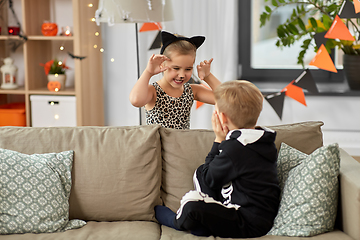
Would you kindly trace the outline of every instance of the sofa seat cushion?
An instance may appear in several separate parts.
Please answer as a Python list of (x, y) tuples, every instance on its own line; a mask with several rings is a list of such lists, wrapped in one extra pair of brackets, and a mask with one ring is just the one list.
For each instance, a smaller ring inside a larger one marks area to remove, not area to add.
[(155, 240), (160, 240), (160, 228), (159, 224), (153, 222), (145, 221), (130, 221), (108, 222), (98, 222), (90, 221), (83, 227), (79, 229), (71, 230), (59, 233), (51, 233), (33, 234), (29, 233), (25, 234), (17, 234), (1, 236), (1, 240), (62, 240), (66, 239), (81, 240), (90, 240), (88, 239), (97, 240), (120, 240), (138, 239)]
[(116, 127), (52, 127), (36, 128), (26, 127), (22, 128), (16, 127), (8, 127), (0, 128), (0, 147), (17, 151), (28, 154), (66, 151), (67, 150), (74, 150), (74, 158), (72, 176), (73, 183), (69, 199), (70, 209), (70, 219), (79, 219), (89, 221), (149, 220), (154, 220), (154, 206), (162, 203), (160, 196), (161, 174), (161, 147), (159, 131), (160, 126), (150, 125), (150, 126)]
[[(338, 230), (318, 235), (311, 237), (297, 237), (277, 236), (267, 235), (257, 238), (245, 238), (251, 240), (354, 240), (343, 232)], [(202, 239), (211, 240), (234, 240), (238, 238), (224, 238), (209, 236), (211, 237), (198, 237), (187, 232), (181, 231), (176, 230), (162, 225), (161, 228), (161, 232), (162, 232), (160, 240), (198, 240)]]

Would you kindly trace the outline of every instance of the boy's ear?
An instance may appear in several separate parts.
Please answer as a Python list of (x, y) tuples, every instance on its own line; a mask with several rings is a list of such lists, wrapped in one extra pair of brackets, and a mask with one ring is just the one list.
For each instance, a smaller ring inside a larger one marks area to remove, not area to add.
[(217, 113), (219, 114), (219, 117), (222, 124), (229, 122), (228, 121), (228, 120), (227, 116), (222, 112)]

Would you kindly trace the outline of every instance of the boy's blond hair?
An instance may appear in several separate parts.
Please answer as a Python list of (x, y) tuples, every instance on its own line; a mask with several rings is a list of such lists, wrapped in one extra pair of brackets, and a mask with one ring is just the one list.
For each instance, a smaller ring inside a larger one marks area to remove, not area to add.
[(214, 91), (215, 100), (219, 111), (225, 114), (228, 118), (236, 127), (241, 128), (251, 128), (255, 126), (258, 118), (262, 110), (263, 100), (263, 96), (260, 90), (252, 83), (248, 81), (244, 80), (235, 80), (221, 83)]

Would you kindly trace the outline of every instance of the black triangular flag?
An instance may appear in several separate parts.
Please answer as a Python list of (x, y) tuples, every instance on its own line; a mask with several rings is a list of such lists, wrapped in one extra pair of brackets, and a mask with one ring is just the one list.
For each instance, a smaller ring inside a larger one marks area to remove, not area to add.
[(294, 81), (293, 85), (300, 87), (309, 91), (310, 92), (315, 93), (319, 93), (315, 82), (309, 69), (307, 69)]
[(347, 0), (345, 1), (344, 1), (342, 6), (338, 14), (340, 18), (348, 18), (346, 19), (353, 18), (360, 18), (360, 13), (356, 13), (355, 10), (354, 4), (351, 1)]
[(317, 33), (314, 35), (314, 39), (318, 49), (319, 49), (322, 44), (324, 44), (324, 46), (325, 46), (328, 39), (324, 37), (327, 32), (328, 31), (323, 31), (325, 32)]
[(283, 109), (285, 94), (285, 92), (278, 92), (280, 93), (270, 94), (266, 96), (265, 97), (265, 98), (275, 111), (281, 120), (282, 120)]
[(150, 48), (149, 49), (149, 50), (161, 48), (161, 31), (158, 31), (158, 33)]

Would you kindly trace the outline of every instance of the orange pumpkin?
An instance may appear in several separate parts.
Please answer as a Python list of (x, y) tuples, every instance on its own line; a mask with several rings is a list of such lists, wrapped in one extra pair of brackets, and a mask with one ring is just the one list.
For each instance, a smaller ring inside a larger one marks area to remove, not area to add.
[(43, 35), (46, 36), (56, 36), (58, 31), (58, 27), (56, 23), (54, 23), (46, 22), (42, 24), (42, 26), (41, 30)]
[(60, 90), (61, 88), (61, 83), (57, 81), (49, 81), (47, 85), (47, 87), (49, 91), (56, 92)]

